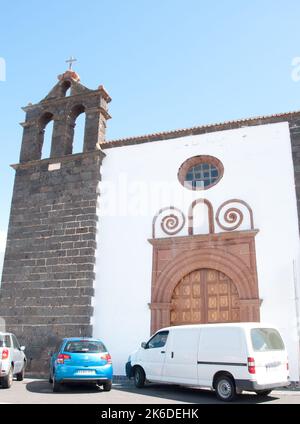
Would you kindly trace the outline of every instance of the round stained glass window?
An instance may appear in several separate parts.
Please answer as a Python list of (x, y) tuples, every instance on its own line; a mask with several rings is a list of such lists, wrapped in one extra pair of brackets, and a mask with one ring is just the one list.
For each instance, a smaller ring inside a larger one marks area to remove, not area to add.
[(224, 168), (221, 162), (217, 158), (210, 156), (196, 156), (185, 161), (180, 168), (178, 174), (178, 178), (182, 185), (187, 188), (193, 190), (205, 190), (217, 184), (222, 177), (224, 172)]

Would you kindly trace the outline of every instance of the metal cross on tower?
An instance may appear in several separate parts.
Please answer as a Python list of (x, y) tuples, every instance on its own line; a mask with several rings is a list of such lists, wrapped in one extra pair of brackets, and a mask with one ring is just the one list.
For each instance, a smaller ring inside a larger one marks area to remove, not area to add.
[(67, 60), (66, 59), (66, 63), (69, 63), (69, 70), (73, 69), (72, 68), (73, 62), (75, 62), (78, 60), (72, 56)]

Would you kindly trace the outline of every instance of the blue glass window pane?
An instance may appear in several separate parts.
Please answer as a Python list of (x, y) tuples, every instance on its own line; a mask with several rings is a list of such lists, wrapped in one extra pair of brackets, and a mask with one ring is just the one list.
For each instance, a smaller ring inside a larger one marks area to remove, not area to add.
[(219, 172), (217, 168), (213, 165), (209, 163), (202, 163), (193, 167), (189, 169), (186, 175), (186, 181), (189, 181), (192, 185), (193, 188), (200, 188), (207, 187), (216, 182), (219, 176)]

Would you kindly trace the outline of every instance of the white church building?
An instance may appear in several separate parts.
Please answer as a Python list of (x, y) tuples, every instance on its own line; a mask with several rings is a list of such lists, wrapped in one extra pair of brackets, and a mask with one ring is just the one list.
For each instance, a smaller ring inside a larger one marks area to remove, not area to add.
[[(299, 326), (296, 299), (299, 280), (299, 243), (297, 206), (289, 126), (287, 122), (216, 131), (208, 134), (175, 136), (166, 140), (149, 141), (141, 144), (111, 143), (101, 168), (104, 191), (100, 189), (102, 201), (99, 205), (99, 246), (96, 263), (96, 295), (94, 301), (95, 312), (93, 317), (94, 335), (106, 339), (115, 360), (117, 373), (122, 373), (126, 356), (150, 335), (149, 328), (153, 331), (170, 324), (207, 323), (258, 320), (278, 326), (284, 336), (289, 352), (291, 374), (294, 380), (299, 380)], [(194, 181), (201, 184), (199, 190), (191, 188)], [(192, 185), (183, 177), (190, 178), (188, 173), (193, 173)], [(207, 174), (207, 180), (200, 179)]]
[[(110, 97), (102, 86), (95, 90), (90, 90), (81, 85), (76, 72), (66, 71), (46, 98), (36, 105), (29, 105), (24, 108), (26, 115), (20, 161), (14, 166), (16, 176), (0, 296), (0, 313), (8, 327), (31, 347), (32, 371), (41, 370), (47, 362), (47, 351), (61, 336), (92, 335), (104, 340), (112, 355), (115, 375), (124, 375), (128, 355), (157, 330), (166, 326), (197, 323), (260, 321), (279, 327), (288, 349), (291, 381), (299, 381), (299, 301), (300, 285), (299, 247), (300, 127), (300, 112), (248, 119), (117, 140), (106, 140), (105, 131)], [(83, 154), (72, 154), (72, 140), (76, 118), (82, 113), (86, 114)], [(41, 158), (44, 128), (53, 119), (54, 125), (50, 158)]]

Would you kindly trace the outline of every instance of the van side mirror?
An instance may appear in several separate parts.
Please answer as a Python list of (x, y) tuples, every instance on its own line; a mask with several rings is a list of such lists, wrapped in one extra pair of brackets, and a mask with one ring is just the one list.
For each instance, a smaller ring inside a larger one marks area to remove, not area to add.
[(21, 346), (20, 348), (21, 349), (19, 350), (24, 352), (26, 348), (25, 346)]
[(147, 343), (146, 342), (142, 342), (141, 345), (142, 348), (145, 349), (146, 349)]

